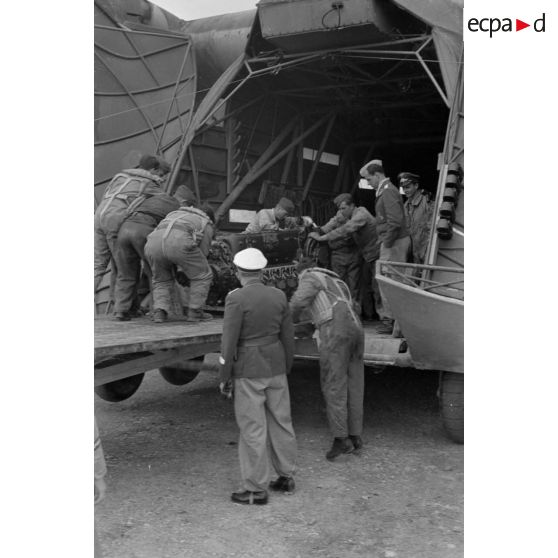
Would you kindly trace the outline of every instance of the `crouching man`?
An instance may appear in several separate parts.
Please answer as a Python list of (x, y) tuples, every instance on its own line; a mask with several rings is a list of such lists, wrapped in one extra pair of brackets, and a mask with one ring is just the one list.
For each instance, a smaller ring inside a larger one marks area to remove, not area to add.
[(190, 293), (187, 320), (194, 322), (211, 319), (211, 315), (202, 311), (207, 298), (213, 277), (207, 258), (214, 232), (214, 214), (211, 206), (205, 205), (200, 208), (182, 206), (179, 210), (169, 213), (148, 237), (145, 247), (145, 254), (151, 266), (153, 277), (153, 321), (159, 323), (166, 321), (172, 305), (172, 293), (175, 283), (175, 266), (180, 267), (190, 281)]
[(364, 377), (363, 353), (364, 349), (364, 334), (362, 325), (353, 308), (349, 287), (334, 272), (314, 266), (314, 261), (310, 258), (304, 258), (298, 263), (299, 285), (290, 302), (293, 318), (296, 322), (303, 310), (308, 308), (319, 335), (318, 342), (320, 358), (320, 375), (322, 390), (326, 404), (328, 421), (334, 440), (331, 448), (326, 455), (327, 460), (333, 460), (343, 454), (362, 448), (362, 437)]
[[(261, 271), (268, 263), (262, 252), (254, 248), (247, 248), (237, 253), (233, 261), (237, 269), (237, 275), (242, 287), (232, 291), (226, 296), (221, 349), (220, 366), (221, 392), (226, 393), (226, 385), (232, 382), (235, 416), (240, 432), (238, 450), (243, 489), (230, 495), (233, 502), (241, 504), (266, 504), (268, 499), (267, 488), (277, 491), (292, 492), (295, 487), (294, 476), (297, 447), (291, 418), (290, 397), (287, 376), (293, 363), (294, 347), (294, 329), (286, 296), (280, 289), (262, 284)], [(269, 460), (278, 477), (270, 483)]]

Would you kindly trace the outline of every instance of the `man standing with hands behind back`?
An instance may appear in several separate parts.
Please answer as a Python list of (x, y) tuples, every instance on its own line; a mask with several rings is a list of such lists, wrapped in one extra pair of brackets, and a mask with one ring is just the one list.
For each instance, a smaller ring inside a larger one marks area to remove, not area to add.
[[(294, 358), (294, 328), (286, 295), (278, 289), (262, 284), (261, 271), (268, 263), (262, 252), (254, 248), (247, 248), (237, 253), (233, 260), (242, 287), (232, 291), (226, 296), (220, 362), (220, 388), (223, 395), (228, 393), (226, 386), (232, 382), (235, 416), (240, 431), (239, 450), (240, 471), (243, 485), (241, 491), (231, 493), (233, 503), (266, 505), (268, 499), (267, 486), (275, 491), (292, 492), (296, 486), (293, 478), (297, 450), (290, 409), (290, 397), (287, 379)], [(278, 478), (269, 483), (270, 475), (268, 453)]]

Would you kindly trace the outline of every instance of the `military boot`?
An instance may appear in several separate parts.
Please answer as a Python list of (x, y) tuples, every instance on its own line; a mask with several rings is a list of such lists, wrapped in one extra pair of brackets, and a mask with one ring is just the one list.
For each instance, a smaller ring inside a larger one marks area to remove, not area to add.
[(353, 445), (355, 450), (359, 450), (362, 448), (363, 444), (362, 439), (360, 436), (356, 435), (349, 435), (349, 438)]
[(156, 323), (162, 323), (166, 321), (167, 319), (167, 313), (165, 310), (161, 309), (155, 309), (153, 313), (153, 321)]
[(295, 488), (295, 483), (294, 478), (280, 475), (276, 480), (269, 482), (269, 488), (274, 491), (285, 492), (294, 492)]
[(343, 454), (351, 453), (354, 448), (352, 442), (347, 438), (334, 438), (334, 440), (331, 448), (326, 454), (326, 458), (331, 461), (335, 459), (339, 456)]
[(210, 314), (206, 313), (199, 309), (188, 308), (188, 311), (186, 321), (193, 322), (212, 320), (213, 316)]

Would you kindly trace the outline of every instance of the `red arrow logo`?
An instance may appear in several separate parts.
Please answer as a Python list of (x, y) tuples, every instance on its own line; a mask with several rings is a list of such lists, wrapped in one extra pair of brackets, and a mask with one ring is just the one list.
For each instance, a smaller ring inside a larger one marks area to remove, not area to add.
[(523, 20), (516, 19), (516, 31), (519, 31), (526, 28), (530, 26), (531, 25), (522, 21)]

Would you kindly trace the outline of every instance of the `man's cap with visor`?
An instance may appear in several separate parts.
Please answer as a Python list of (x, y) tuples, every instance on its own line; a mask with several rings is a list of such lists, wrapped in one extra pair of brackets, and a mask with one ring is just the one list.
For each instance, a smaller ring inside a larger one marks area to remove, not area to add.
[[(360, 176), (366, 178), (368, 174), (377, 170), (383, 171), (383, 164), (382, 160), (378, 159), (372, 159), (364, 165), (361, 168), (359, 172)], [(373, 167), (370, 169), (369, 171), (369, 167)]]
[(409, 184), (414, 183), (419, 183), (420, 179), (420, 176), (416, 174), (408, 172), (402, 172), (398, 175), (399, 183), (400, 187), (404, 187)]
[(261, 270), (265, 268), (267, 264), (267, 260), (261, 251), (255, 248), (247, 248), (238, 252), (237, 252), (233, 259), (234, 265), (241, 271), (245, 271), (252, 272)]

